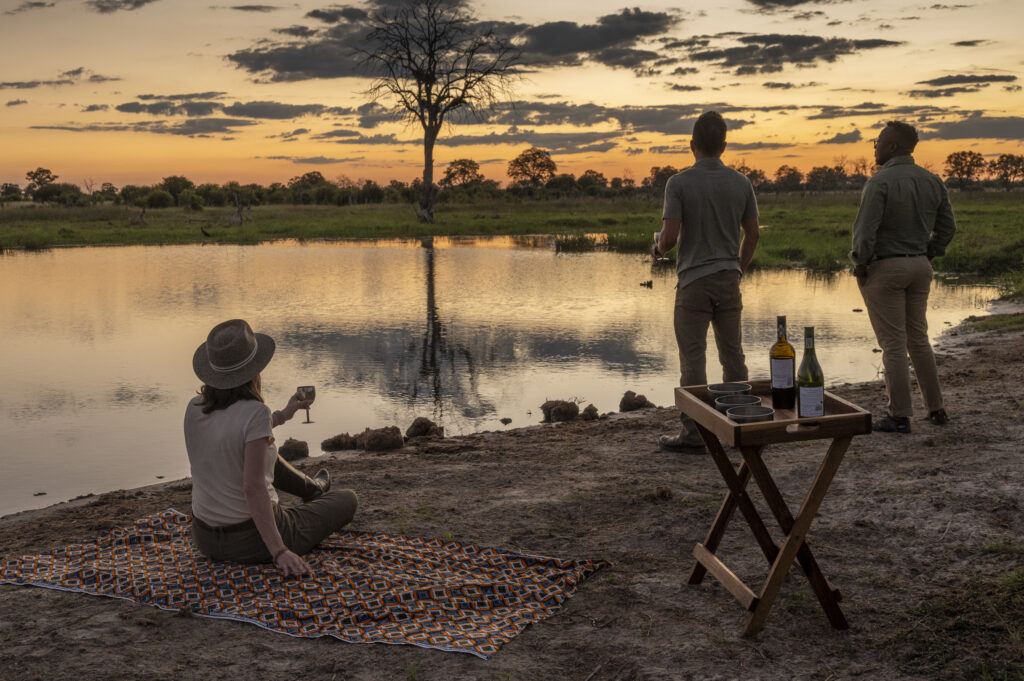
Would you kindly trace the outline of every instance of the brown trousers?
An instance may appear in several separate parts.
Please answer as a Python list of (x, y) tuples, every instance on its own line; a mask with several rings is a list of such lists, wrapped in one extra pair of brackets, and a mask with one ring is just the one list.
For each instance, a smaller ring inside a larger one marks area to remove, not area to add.
[(897, 417), (913, 417), (909, 366), (907, 360), (908, 353), (928, 412), (943, 408), (943, 400), (933, 352), (927, 333), (927, 304), (933, 273), (929, 260), (924, 256), (896, 257), (879, 260), (869, 266), (866, 280), (860, 288), (877, 341), (881, 349), (890, 414)]

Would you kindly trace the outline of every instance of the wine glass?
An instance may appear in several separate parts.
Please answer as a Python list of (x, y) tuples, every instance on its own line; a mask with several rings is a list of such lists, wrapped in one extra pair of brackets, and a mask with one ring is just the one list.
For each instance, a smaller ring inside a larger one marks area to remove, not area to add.
[[(297, 389), (297, 395), (300, 400), (307, 400), (311, 401), (315, 399), (315, 387), (311, 385), (309, 386), (299, 386)], [(309, 408), (308, 405), (305, 409), (307, 418), (303, 423), (312, 423), (309, 414)]]

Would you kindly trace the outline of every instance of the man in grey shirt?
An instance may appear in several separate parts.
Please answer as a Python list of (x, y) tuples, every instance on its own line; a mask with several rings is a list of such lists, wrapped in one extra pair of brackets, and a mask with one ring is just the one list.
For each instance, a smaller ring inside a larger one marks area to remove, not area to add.
[[(713, 330), (725, 381), (745, 381), (748, 377), (741, 339), (741, 313), (740, 276), (750, 265), (759, 237), (758, 212), (753, 188), (746, 176), (724, 165), (720, 158), (726, 147), (726, 125), (720, 114), (710, 111), (701, 115), (694, 125), (690, 148), (695, 160), (695, 165), (669, 178), (665, 191), (662, 229), (653, 247), (653, 255), (657, 259), (678, 243), (677, 260), (678, 285), (675, 300), (674, 327), (680, 356), (681, 386), (707, 384), (706, 363), (707, 330), (710, 324)], [(662, 436), (659, 443), (664, 450), (702, 452), (704, 444), (692, 420), (683, 416), (683, 429), (677, 437)]]
[(887, 416), (874, 422), (873, 430), (885, 432), (909, 433), (913, 409), (907, 357), (909, 353), (931, 422), (939, 426), (948, 423), (934, 357), (927, 332), (927, 303), (933, 272), (930, 262), (933, 257), (943, 255), (955, 232), (955, 223), (946, 188), (940, 178), (916, 165), (911, 155), (919, 139), (914, 126), (898, 121), (889, 121), (875, 142), (875, 161), (881, 168), (865, 185), (853, 230), (851, 257), (858, 283), (875, 334), (882, 351), (885, 380), (889, 403)]

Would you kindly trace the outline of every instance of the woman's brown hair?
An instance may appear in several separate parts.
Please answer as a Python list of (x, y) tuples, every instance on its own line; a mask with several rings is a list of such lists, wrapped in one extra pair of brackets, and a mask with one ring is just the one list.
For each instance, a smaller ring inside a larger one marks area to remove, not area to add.
[(203, 408), (203, 413), (208, 414), (214, 411), (224, 409), (241, 400), (254, 400), (264, 402), (261, 392), (261, 377), (258, 375), (244, 385), (228, 389), (215, 388), (206, 384), (202, 385), (199, 392), (202, 398), (199, 403)]

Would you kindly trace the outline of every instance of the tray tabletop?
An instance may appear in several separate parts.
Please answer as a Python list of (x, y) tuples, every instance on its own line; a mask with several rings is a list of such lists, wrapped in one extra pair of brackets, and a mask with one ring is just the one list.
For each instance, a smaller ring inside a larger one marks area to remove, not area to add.
[[(714, 433), (725, 446), (749, 446), (858, 435), (871, 433), (871, 413), (827, 391), (824, 394), (824, 417), (798, 418), (795, 409), (780, 409), (776, 411), (774, 420), (754, 423), (737, 423), (715, 408), (707, 384), (675, 388), (676, 406), (700, 425)], [(759, 397), (763, 406), (772, 406), (770, 380), (746, 381), (751, 387), (751, 393)]]

